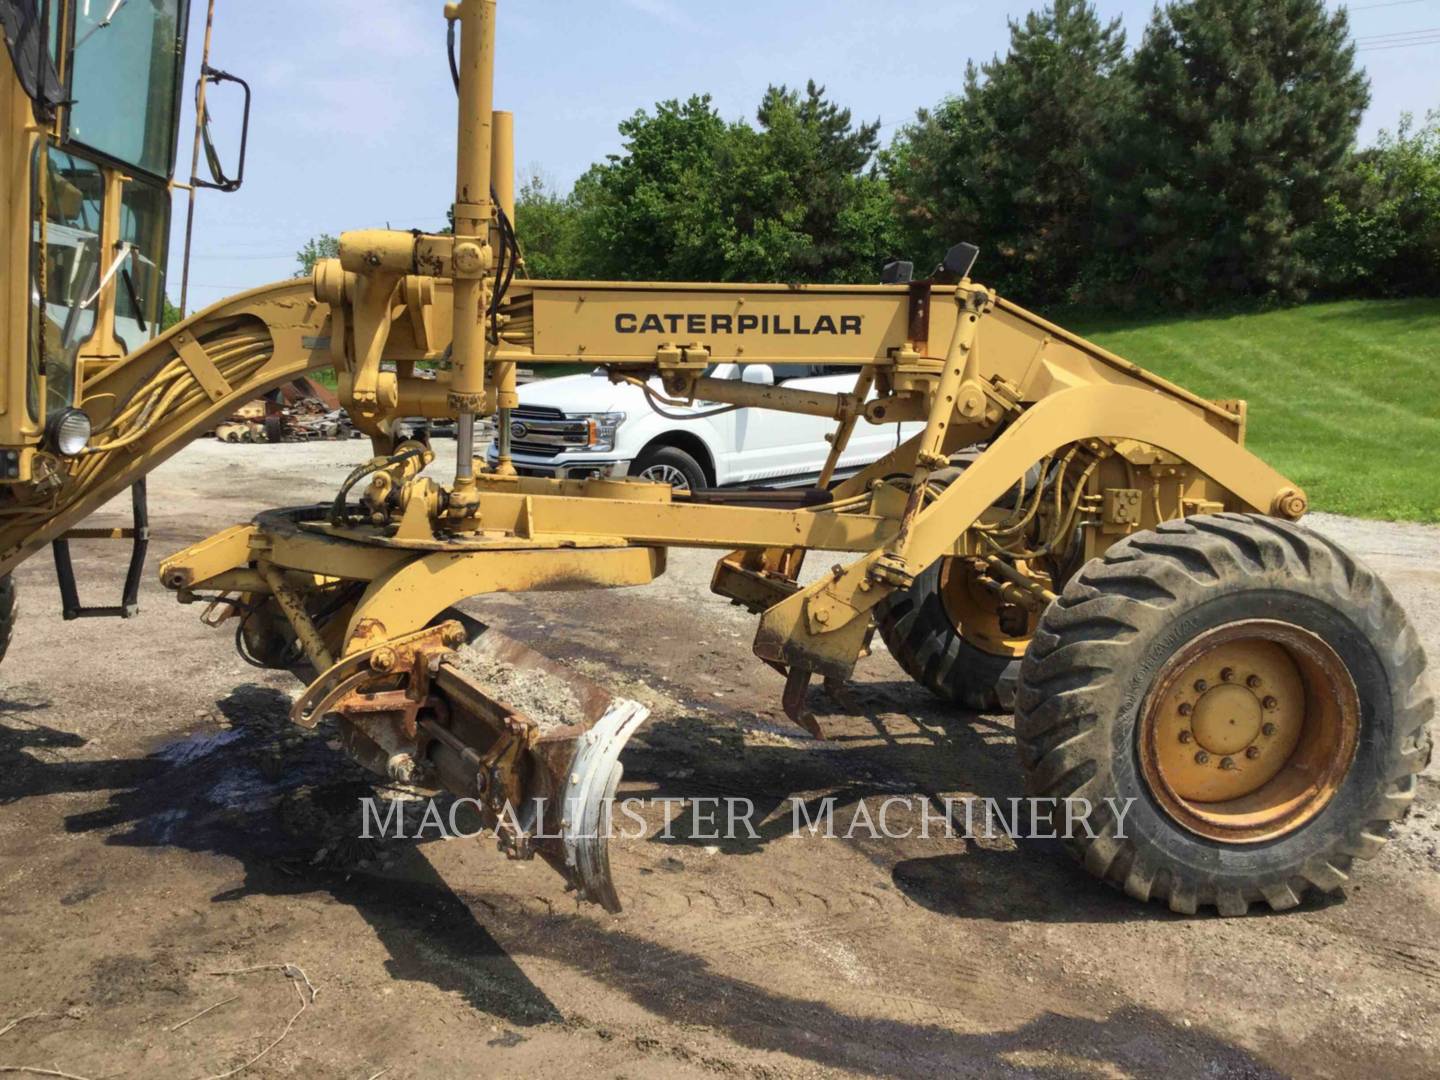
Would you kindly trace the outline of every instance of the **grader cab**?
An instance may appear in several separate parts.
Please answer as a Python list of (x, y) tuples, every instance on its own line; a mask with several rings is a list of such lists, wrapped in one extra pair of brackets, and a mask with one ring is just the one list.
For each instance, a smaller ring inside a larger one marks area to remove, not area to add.
[[(1308, 889), (1336, 890), (1405, 813), (1430, 752), (1421, 648), (1384, 584), (1341, 548), (1297, 523), (1308, 507), (1303, 491), (1245, 449), (1245, 404), (1203, 399), (1033, 314), (970, 277), (978, 250), (960, 243), (926, 279), (894, 263), (876, 284), (814, 286), (530, 280), (513, 228), (512, 116), (494, 108), (496, 0), (462, 0), (444, 6), (458, 106), (453, 235), (352, 231), (310, 279), (261, 287), (218, 303), (149, 340), (132, 340), (131, 321), (153, 330), (167, 223), (160, 197), (173, 168), (175, 87), (164, 46), (181, 55), (184, 4), (142, 0), (113, 9), (1, 2), (13, 66), (0, 87), (6, 186), (0, 574), (49, 543), (87, 534), (77, 523), (241, 403), (311, 369), (334, 367), (343, 404), (372, 447), (327, 504), (270, 510), (163, 560), (162, 584), (233, 619), (245, 654), (303, 680), (291, 718), (303, 727), (333, 721), (349, 754), (384, 777), (477, 800), (508, 856), (546, 858), (582, 898), (620, 908), (607, 857), (607, 811), (622, 776), (621, 753), (647, 712), (454, 610), (487, 593), (642, 585), (663, 572), (669, 546), (716, 549), (713, 590), (758, 615), (754, 646), (794, 723), (823, 739), (811, 684), (843, 685), (879, 634), (909, 673), (959, 709), (1013, 710), (1022, 765), (1032, 794), (1131, 807), (1068, 841), (1090, 873), (1182, 912), (1293, 906)], [(665, 405), (774, 409), (833, 420), (829, 462), (812, 492), (677, 491), (658, 483), (622, 479), (556, 480), (517, 476), (508, 451), (518, 366), (592, 363)], [(105, 125), (86, 118), (95, 18), (145, 20), (153, 32), (149, 64), (105, 69), (125, 92), (106, 96)], [(802, 363), (854, 368), (853, 390), (835, 395), (710, 376), (712, 365)], [(904, 423), (924, 429), (855, 477), (832, 483), (836, 464), (856, 425)], [(458, 453), (454, 476), (430, 476), (430, 449), (400, 436), (402, 417), (455, 418)], [(476, 421), (496, 419), (498, 459), (489, 469), (475, 454)], [(810, 552), (828, 552), (832, 570), (802, 575)], [(26, 14), (47, 21), (48, 35), (21, 32)], [(107, 141), (107, 126), (132, 129), (131, 141)]]

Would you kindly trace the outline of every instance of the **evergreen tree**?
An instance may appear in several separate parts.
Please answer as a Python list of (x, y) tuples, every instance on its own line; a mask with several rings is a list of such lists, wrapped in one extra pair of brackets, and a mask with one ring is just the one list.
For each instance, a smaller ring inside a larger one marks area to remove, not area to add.
[(824, 88), (810, 83), (803, 94), (781, 86), (768, 88), (757, 113), (760, 126), (721, 120), (707, 95), (660, 103), (652, 114), (642, 110), (620, 125), (625, 150), (588, 170), (571, 196), (577, 215), (577, 269), (586, 276), (624, 279), (811, 282), (877, 280), (881, 263), (892, 253), (890, 200), (887, 185), (869, 166), (876, 146), (878, 124), (853, 125), (850, 113), (824, 98)]
[(967, 239), (982, 246), (981, 276), (1030, 303), (1071, 298), (1095, 243), (1099, 159), (1128, 118), (1129, 84), (1124, 71), (1125, 36), (1118, 19), (1103, 24), (1087, 0), (1058, 0), (1010, 25), (1011, 40), (1006, 56), (967, 70), (963, 94), (917, 116), (917, 122), (900, 135), (887, 160), (900, 211), (927, 266), (954, 242)]
[(803, 95), (783, 85), (768, 87), (757, 113), (767, 171), (784, 181), (772, 190), (772, 204), (760, 209), (793, 225), (784, 256), (786, 280), (813, 281), (874, 281), (884, 260), (890, 255), (889, 192), (870, 164), (878, 147), (879, 121), (853, 126), (851, 112), (826, 99), (825, 88), (810, 80)]
[(1322, 0), (1180, 0), (1156, 11), (1133, 61), (1141, 117), (1113, 163), (1116, 197), (1110, 209), (1126, 271), (1120, 292), (1124, 298), (1160, 300), (1191, 306), (1226, 297), (1301, 298), (1314, 278), (1314, 266), (1304, 253), (1306, 236), (1323, 214), (1326, 200), (1342, 184), (1362, 111), (1368, 102), (1368, 80), (1356, 67), (1344, 8), (1328, 13)]

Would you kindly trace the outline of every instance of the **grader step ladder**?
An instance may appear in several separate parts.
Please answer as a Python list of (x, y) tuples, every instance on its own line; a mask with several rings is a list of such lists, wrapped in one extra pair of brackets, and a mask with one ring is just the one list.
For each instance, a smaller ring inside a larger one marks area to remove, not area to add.
[[(141, 138), (95, 145), (84, 91), (108, 76), (85, 51), (106, 40), (75, 4), (48, 4), (56, 47), (34, 28), (35, 3), (3, 0), (12, 67), (0, 87), (6, 230), (0, 574), (57, 537), (240, 404), (314, 368), (335, 367), (342, 402), (373, 448), (327, 504), (269, 511), (163, 560), (160, 580), (184, 602), (207, 600), (241, 620), (237, 640), (250, 659), (302, 675), (294, 722), (336, 722), (348, 753), (380, 775), (478, 800), (509, 856), (546, 858), (581, 897), (618, 910), (603, 825), (626, 745), (646, 711), (452, 610), (458, 602), (489, 593), (643, 585), (664, 571), (668, 546), (717, 549), (713, 589), (757, 614), (754, 654), (774, 670), (787, 715), (819, 737), (825, 726), (807, 707), (812, 680), (846, 681), (877, 628), (906, 670), (959, 708), (1014, 708), (1017, 742), (1032, 794), (1133, 806), (1068, 842), (1090, 873), (1182, 912), (1293, 906), (1308, 889), (1336, 890), (1405, 813), (1431, 750), (1422, 656), (1415, 634), (1381, 581), (1338, 546), (1303, 527), (1305, 493), (1244, 448), (1245, 404), (1203, 399), (1031, 313), (970, 278), (977, 249), (959, 244), (926, 281), (893, 266), (879, 284), (810, 286), (528, 280), (513, 229), (512, 117), (494, 109), (495, 0), (446, 4), (459, 114), (453, 235), (350, 231), (309, 280), (277, 283), (224, 300), (148, 341), (125, 339), (113, 280), (91, 300), (68, 285), (105, 251), (160, 249), (164, 226), (137, 232), (143, 213), (119, 211), (172, 176), (155, 133), (175, 135), (164, 87), (129, 88)], [(557, 481), (516, 476), (507, 444), (519, 366), (590, 362), (664, 404), (773, 409), (834, 420), (830, 457), (815, 493), (804, 500), (725, 499), (632, 480)], [(853, 367), (853, 391), (835, 395), (710, 376), (712, 365), (797, 362)], [(177, 49), (184, 6), (163, 0), (118, 9), (110, 42)], [(830, 483), (855, 426), (923, 421), (924, 430), (852, 478)], [(428, 476), (429, 448), (397, 437), (399, 419), (456, 418), (459, 461), (449, 481)], [(473, 455), (476, 418), (497, 418), (498, 462), (489, 470)], [(833, 570), (803, 584), (801, 568), (810, 551), (835, 553)]]

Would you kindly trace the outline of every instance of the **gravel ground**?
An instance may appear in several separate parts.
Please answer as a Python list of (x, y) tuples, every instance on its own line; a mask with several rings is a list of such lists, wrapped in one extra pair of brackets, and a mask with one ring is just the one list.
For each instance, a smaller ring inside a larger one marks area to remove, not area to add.
[[(669, 836), (617, 843), (613, 856), (627, 912), (618, 918), (575, 905), (545, 866), (504, 861), (489, 841), (362, 840), (360, 800), (375, 789), (336, 749), (334, 730), (297, 731), (285, 719), (294, 681), (244, 665), (225, 631), (206, 630), (148, 575), (137, 620), (62, 623), (49, 559), (38, 556), (19, 570), (23, 618), (0, 677), (0, 1025), (29, 1016), (0, 1035), (0, 1065), (33, 1065), (85, 1076), (204, 1076), (231, 1069), (264, 1050), (305, 1002), (287, 1037), (241, 1075), (367, 1078), (547, 1074), (786, 1077), (836, 1074), (1198, 1077), (1435, 1075), (1440, 1072), (1440, 820), (1433, 767), (1399, 836), (1336, 897), (1280, 915), (1185, 919), (1114, 893), (1069, 864), (1051, 841), (790, 838), (788, 814), (766, 817), (755, 838), (714, 843), (681, 819)], [(855, 711), (827, 717), (823, 744), (792, 730), (779, 709), (780, 680), (749, 655), (754, 620), (708, 593), (713, 554), (673, 551), (668, 575), (643, 589), (489, 597), (470, 609), (500, 629), (651, 706), (655, 717), (627, 754), (626, 792), (655, 796), (747, 796), (765, 813), (820, 794), (875, 810), (886, 798), (970, 794), (1003, 798), (1022, 791), (1008, 718), (968, 716), (937, 705), (879, 649), (858, 672)], [(363, 445), (227, 446), (207, 440), (160, 469), (150, 480), (156, 552), (163, 555), (265, 507), (328, 497)], [(1440, 652), (1440, 529), (1312, 515), (1308, 523), (1347, 545), (1386, 577), (1434, 655)], [(75, 544), (83, 593), (97, 602), (119, 587), (124, 555), (100, 544)], [(320, 990), (312, 1003), (275, 967), (297, 963)]]

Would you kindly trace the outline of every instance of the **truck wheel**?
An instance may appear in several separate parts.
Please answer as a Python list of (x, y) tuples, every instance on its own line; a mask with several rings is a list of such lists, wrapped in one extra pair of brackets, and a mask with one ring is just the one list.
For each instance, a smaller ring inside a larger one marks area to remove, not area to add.
[(15, 625), (18, 617), (17, 586), (12, 574), (7, 574), (0, 578), (0, 661), (4, 658), (12, 639)]
[(920, 574), (910, 588), (893, 592), (879, 607), (877, 614), (878, 629), (892, 656), (909, 675), (941, 699), (978, 712), (993, 713), (1012, 708), (1020, 661), (1026, 649), (1035, 619), (1030, 615), (1023, 635), (1008, 635), (999, 625), (998, 608), (977, 584), (964, 561), (945, 557)]
[(635, 478), (666, 483), (676, 490), (689, 491), (707, 487), (704, 470), (692, 456), (679, 448), (668, 446), (662, 446), (645, 450), (635, 461), (631, 473)]
[(1239, 915), (1260, 900), (1277, 910), (1294, 906), (1308, 890), (1335, 891), (1347, 881), (1353, 861), (1374, 856), (1407, 810), (1432, 749), (1427, 724), (1435, 705), (1422, 684), (1425, 659), (1414, 630), (1382, 581), (1340, 547), (1298, 525), (1253, 514), (1192, 517), (1130, 536), (1085, 565), (1043, 615), (1021, 666), (1016, 715), (1017, 739), (1031, 792), (1039, 796), (1085, 798), (1097, 812), (1067, 843), (1089, 871), (1138, 899), (1160, 899), (1184, 914), (1212, 904), (1222, 915)]

